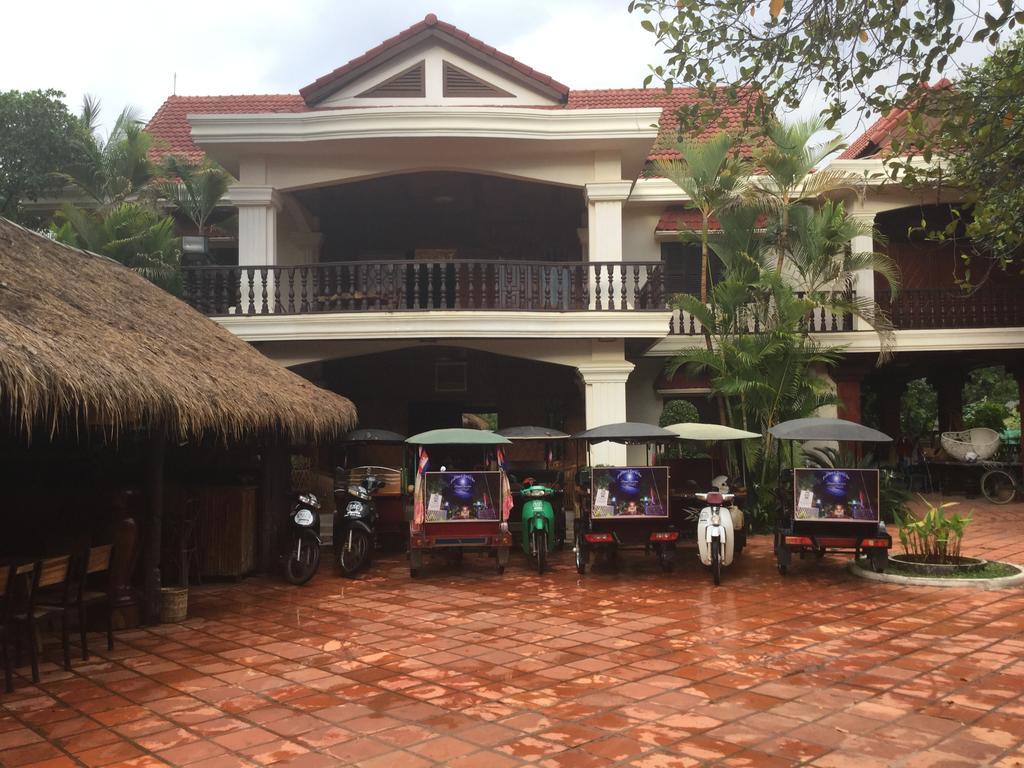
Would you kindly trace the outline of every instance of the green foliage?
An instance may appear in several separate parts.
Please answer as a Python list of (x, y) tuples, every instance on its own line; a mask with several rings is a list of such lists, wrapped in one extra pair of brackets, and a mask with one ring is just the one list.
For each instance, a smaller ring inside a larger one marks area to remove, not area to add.
[(206, 235), (206, 223), (227, 191), (232, 183), (232, 177), (218, 165), (208, 160), (200, 164), (190, 164), (172, 155), (168, 155), (161, 165), (160, 174), (163, 180), (156, 186), (158, 195), (191, 221), (199, 235)]
[(153, 145), (153, 139), (144, 129), (143, 123), (132, 108), (123, 108), (107, 137), (101, 135), (98, 128), (100, 102), (86, 95), (79, 119), (81, 127), (76, 143), (77, 159), (58, 177), (102, 209), (114, 207), (145, 190), (153, 182), (155, 168), (148, 157)]
[(989, 400), (1003, 404), (1016, 402), (1019, 398), (1019, 391), (1016, 379), (1001, 366), (974, 369), (969, 375), (963, 390), (963, 400), (967, 405), (985, 400)]
[(750, 166), (734, 155), (736, 141), (728, 133), (720, 133), (703, 142), (686, 141), (678, 143), (674, 148), (680, 154), (680, 159), (654, 161), (654, 169), (659, 175), (672, 181), (686, 193), (692, 204), (702, 215), (702, 223), (700, 232), (701, 256), (700, 299), (706, 303), (710, 284), (708, 237), (709, 220), (738, 205), (750, 171)]
[(916, 439), (938, 430), (938, 404), (936, 391), (926, 379), (917, 379), (909, 382), (901, 400), (900, 417), (900, 433)]
[(57, 240), (116, 260), (173, 294), (181, 293), (178, 244), (172, 218), (159, 215), (152, 207), (138, 203), (125, 202), (106, 210), (85, 210), (66, 203), (58, 214), (59, 225), (55, 224), (51, 229), (51, 235)]
[[(894, 144), (890, 165), (893, 176), (901, 176), (905, 184), (950, 183), (963, 189), (966, 202), (965, 211), (937, 235), (941, 238), (966, 238), (970, 245), (964, 254), (966, 283), (981, 284), (992, 265), (1018, 272), (1024, 270), (1024, 134), (1024, 33), (1019, 32), (979, 65), (963, 70), (952, 88), (927, 92), (915, 104), (905, 140)], [(925, 166), (913, 161), (917, 157), (939, 161)]]
[[(641, 26), (653, 34), (663, 61), (653, 66), (644, 84), (659, 82), (670, 92), (675, 85), (695, 86), (699, 95), (680, 110), (681, 135), (713, 125), (727, 109), (742, 111), (748, 123), (770, 126), (778, 113), (805, 109), (811, 87), (820, 91), (824, 124), (831, 127), (844, 115), (858, 111), (864, 120), (898, 108), (910, 111), (906, 140), (894, 142), (892, 174), (913, 185), (927, 179), (961, 186), (967, 195), (968, 213), (947, 232), (962, 231), (974, 244), (976, 257), (991, 258), (1004, 268), (1024, 269), (1024, 175), (1024, 38), (1017, 28), (1024, 23), (1024, 8), (1018, 0), (949, 0), (921, 3), (863, 0), (836, 2), (829, 0), (630, 0), (629, 10), (642, 15)], [(981, 65), (968, 67), (966, 43), (982, 41), (998, 49)], [(936, 91), (928, 85), (946, 73), (955, 73), (955, 88)], [(923, 167), (898, 156), (910, 147), (928, 166), (934, 158), (943, 158), (942, 164)], [(979, 284), (988, 270), (967, 267), (966, 282)]]
[(659, 420), (659, 426), (664, 427), (679, 423), (694, 423), (699, 422), (699, 413), (697, 407), (690, 400), (681, 399), (665, 401)]
[(1007, 428), (1007, 422), (1010, 418), (1010, 412), (1006, 405), (989, 400), (983, 400), (964, 407), (964, 424), (967, 429), (978, 427), (988, 428), (1000, 433)]
[(964, 533), (972, 518), (971, 512), (965, 518), (955, 513), (951, 517), (946, 516), (945, 509), (956, 506), (958, 502), (946, 502), (936, 506), (918, 494), (927, 509), (921, 517), (916, 517), (910, 512), (896, 516), (899, 527), (899, 537), (904, 550), (909, 554), (917, 556), (929, 563), (948, 563), (960, 557), (961, 544)]
[(100, 102), (87, 96), (79, 119), (82, 130), (79, 137), (77, 161), (58, 177), (92, 201), (88, 208), (64, 203), (51, 227), (51, 235), (62, 242), (109, 257), (127, 266), (171, 293), (177, 294), (181, 292), (180, 252), (172, 218), (161, 214), (147, 196), (154, 182), (154, 168), (148, 157), (153, 142), (132, 109), (126, 108), (120, 113), (109, 135), (103, 138), (97, 130)]
[(767, 124), (780, 108), (791, 112), (806, 106), (808, 84), (819, 87), (825, 104), (822, 114), (831, 126), (848, 111), (859, 110), (864, 117), (886, 112), (902, 98), (913, 104), (921, 84), (962, 64), (964, 42), (971, 40), (998, 44), (1002, 33), (1024, 23), (1024, 12), (1014, 0), (987, 0), (979, 4), (962, 0), (916, 3), (858, 0), (854, 2), (757, 0), (631, 0), (628, 9), (642, 14), (641, 26), (655, 36), (656, 45), (664, 51), (664, 62), (653, 66), (646, 82), (663, 82), (667, 89), (681, 84), (696, 86), (701, 97), (682, 111), (682, 131), (720, 114), (727, 104), (742, 106), (750, 119)]
[(0, 215), (15, 221), (24, 221), (21, 203), (59, 192), (62, 184), (56, 174), (65, 170), (77, 160), (81, 126), (64, 104), (62, 92), (53, 89), (22, 92), (12, 90), (0, 93)]
[(812, 338), (808, 318), (819, 306), (839, 315), (851, 313), (872, 322), (887, 351), (891, 329), (883, 312), (874, 304), (835, 287), (851, 284), (853, 271), (872, 268), (896, 285), (897, 275), (891, 261), (879, 254), (846, 253), (851, 236), (861, 233), (861, 226), (849, 219), (842, 204), (822, 200), (825, 193), (852, 188), (852, 180), (840, 173), (808, 173), (835, 147), (835, 140), (813, 143), (821, 127), (820, 120), (770, 125), (754, 163), (764, 170), (755, 177), (731, 178), (724, 192), (721, 181), (732, 139), (713, 139), (702, 145), (699, 174), (696, 161), (683, 163), (690, 173), (671, 176), (693, 199), (718, 200), (713, 207), (723, 231), (710, 234), (705, 221), (699, 234), (704, 249), (713, 251), (723, 264), (723, 275), (708, 293), (706, 302), (700, 296), (680, 295), (674, 299), (679, 309), (693, 316), (702, 325), (706, 348), (686, 350), (668, 364), (669, 374), (681, 366), (707, 377), (726, 424), (764, 434), (762, 441), (746, 441), (743, 450), (755, 478), (758, 503), (751, 517), (755, 526), (764, 524), (777, 505), (775, 489), (780, 459), (767, 428), (781, 421), (813, 415), (819, 408), (836, 403), (836, 398), (822, 372), (835, 365), (841, 350), (819, 344)]
[[(663, 427), (679, 423), (695, 423), (700, 421), (698, 409), (691, 401), (682, 399), (665, 401), (658, 424)], [(694, 458), (708, 455), (700, 449), (691, 441), (677, 440), (667, 446), (664, 452), (665, 458)]]

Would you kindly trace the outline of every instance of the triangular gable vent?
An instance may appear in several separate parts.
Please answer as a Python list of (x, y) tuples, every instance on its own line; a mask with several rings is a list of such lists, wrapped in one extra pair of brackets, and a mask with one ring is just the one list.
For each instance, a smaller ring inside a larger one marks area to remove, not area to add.
[(465, 97), (512, 97), (512, 94), (473, 75), (444, 60), (443, 65), (443, 96), (456, 98)]
[(374, 98), (378, 97), (399, 98), (421, 98), (425, 96), (425, 61), (421, 60), (417, 63), (367, 90), (356, 95), (356, 98)]

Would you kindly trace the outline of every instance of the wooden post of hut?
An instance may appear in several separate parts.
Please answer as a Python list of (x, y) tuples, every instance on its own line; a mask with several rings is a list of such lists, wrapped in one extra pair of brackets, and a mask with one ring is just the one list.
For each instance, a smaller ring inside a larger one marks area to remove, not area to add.
[(159, 624), (161, 596), (161, 579), (160, 564), (162, 544), (163, 507), (164, 499), (164, 464), (165, 442), (163, 434), (157, 434), (150, 437), (146, 463), (146, 493), (149, 509), (149, 516), (143, 564), (144, 582), (143, 616), (147, 624)]
[(261, 466), (259, 522), (260, 538), (259, 557), (260, 571), (269, 572), (275, 568), (280, 547), (279, 536), (280, 527), (288, 511), (290, 485), (290, 469), (288, 443), (282, 438), (276, 436), (267, 439), (261, 450)]

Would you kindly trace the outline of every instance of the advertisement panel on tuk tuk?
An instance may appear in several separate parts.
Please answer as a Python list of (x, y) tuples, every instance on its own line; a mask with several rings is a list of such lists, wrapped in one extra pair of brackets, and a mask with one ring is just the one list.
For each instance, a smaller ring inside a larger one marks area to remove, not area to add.
[(430, 523), (482, 520), (497, 521), (501, 515), (501, 473), (497, 471), (445, 471), (441, 472), (426, 472), (424, 476), (424, 521)]
[(664, 518), (669, 516), (668, 494), (669, 476), (668, 467), (593, 467), (591, 474), (591, 514), (594, 519), (623, 519)]
[(843, 522), (879, 522), (879, 471), (873, 469), (795, 468), (794, 473), (794, 519), (799, 520), (813, 520)]

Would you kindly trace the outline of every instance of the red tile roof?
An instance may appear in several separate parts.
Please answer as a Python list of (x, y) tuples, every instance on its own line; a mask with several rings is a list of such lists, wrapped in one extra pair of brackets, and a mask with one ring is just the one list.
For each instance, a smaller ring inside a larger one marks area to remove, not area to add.
[[(397, 45), (423, 32), (439, 32), (474, 48), (562, 95), (564, 102), (548, 109), (583, 109), (661, 107), (660, 134), (650, 153), (649, 159), (675, 157), (677, 153), (665, 145), (675, 141), (678, 128), (677, 110), (681, 107), (695, 102), (696, 94), (693, 89), (679, 88), (668, 94), (661, 89), (607, 89), (570, 91), (568, 87), (500, 52), (431, 14), (423, 20), (300, 90), (300, 94), (216, 96), (170, 96), (149, 122), (147, 129), (159, 141), (152, 157), (172, 153), (193, 161), (201, 159), (205, 153), (191, 140), (191, 129), (187, 120), (187, 114), (245, 114), (275, 112), (303, 112), (317, 108), (308, 104), (309, 96)], [(706, 135), (722, 129), (738, 130), (742, 122), (742, 106), (723, 108), (720, 120), (698, 135)]]
[[(698, 209), (679, 206), (670, 206), (664, 210), (655, 228), (655, 232), (671, 232), (690, 231), (699, 232), (702, 226), (702, 214)], [(709, 219), (709, 231), (721, 231), (721, 225), (718, 219), (712, 215)], [(768, 219), (761, 213), (754, 222), (756, 227), (765, 227)]]
[(243, 95), (221, 96), (173, 96), (167, 98), (148, 123), (146, 130), (156, 138), (156, 145), (151, 153), (151, 158), (155, 159), (166, 154), (173, 154), (194, 162), (204, 158), (204, 153), (191, 139), (191, 128), (187, 120), (187, 114), (236, 114), (309, 111), (300, 95)]
[[(678, 112), (680, 108), (697, 102), (697, 90), (690, 88), (675, 88), (670, 94), (661, 89), (611, 89), (571, 91), (566, 108), (592, 109), (601, 108), (662, 107), (662, 114), (659, 122), (660, 128), (658, 141), (650, 152), (649, 159), (678, 157), (678, 153), (666, 144), (676, 142), (679, 127)], [(733, 106), (725, 106), (722, 110), (719, 119), (690, 139), (704, 137), (724, 130), (739, 132), (744, 120), (744, 107), (740, 104)]]
[[(191, 128), (188, 124), (187, 115), (247, 115), (277, 112), (314, 112), (298, 94), (219, 96), (169, 96), (145, 128), (157, 138), (158, 145), (152, 154), (155, 159), (167, 154), (177, 155), (191, 161), (201, 160), (205, 154), (191, 139)], [(635, 109), (644, 106), (660, 106), (662, 110), (660, 137), (651, 148), (649, 159), (676, 157), (676, 152), (663, 145), (663, 141), (674, 141), (679, 124), (675, 114), (684, 103), (693, 103), (693, 90), (678, 88), (668, 95), (662, 90), (638, 88), (613, 88), (602, 90), (569, 91), (566, 103), (550, 109), (559, 110)], [(740, 109), (725, 111), (724, 127), (737, 130), (742, 122)], [(721, 129), (717, 127), (706, 132)]]
[(299, 93), (307, 102), (318, 94), (321, 90), (396, 46), (424, 33), (440, 33), (456, 40), (514, 69), (524, 76), (560, 93), (563, 99), (568, 95), (569, 88), (548, 75), (541, 73), (448, 23), (440, 20), (432, 12), (422, 20), (306, 86), (300, 89)]
[[(838, 159), (858, 159), (876, 157), (891, 147), (892, 140), (903, 136), (902, 124), (909, 115), (909, 110), (904, 108), (895, 108), (879, 119), (851, 143), (849, 147), (840, 154)], [(924, 87), (932, 91), (944, 90), (951, 87), (952, 83), (947, 79), (941, 79), (933, 85)]]
[[(660, 232), (699, 231), (702, 226), (702, 213), (694, 208), (686, 208), (673, 206), (665, 209), (658, 221), (655, 231)], [(716, 231), (721, 229), (720, 223), (712, 216), (709, 220), (709, 230)]]
[[(205, 153), (191, 140), (191, 129), (187, 120), (187, 114), (241, 114), (315, 111), (298, 95), (244, 95), (240, 96), (171, 96), (164, 102), (147, 125), (147, 130), (156, 137), (159, 146), (153, 151), (154, 158), (170, 153), (195, 161), (201, 159)], [(675, 157), (678, 153), (663, 144), (675, 141), (678, 128), (677, 110), (683, 105), (693, 103), (695, 95), (693, 89), (675, 89), (671, 95), (659, 89), (601, 89), (570, 91), (566, 103), (550, 109), (586, 109), (662, 107), (659, 139), (652, 147), (648, 159)], [(742, 123), (742, 107), (725, 109), (719, 124), (709, 128), (698, 135), (706, 135), (722, 129), (739, 130)], [(506, 108), (514, 105), (499, 105)]]

